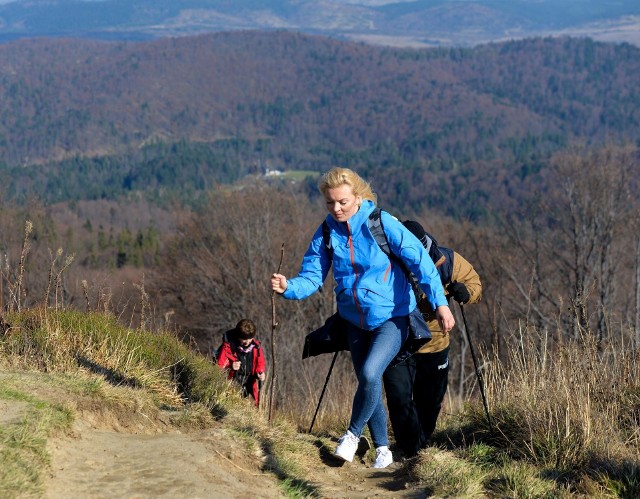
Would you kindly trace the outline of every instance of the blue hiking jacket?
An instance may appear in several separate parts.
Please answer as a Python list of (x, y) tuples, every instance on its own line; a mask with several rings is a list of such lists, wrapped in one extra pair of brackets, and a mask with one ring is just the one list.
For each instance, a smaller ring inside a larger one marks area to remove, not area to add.
[[(333, 272), (336, 285), (335, 289), (338, 311), (340, 316), (361, 329), (372, 330), (393, 317), (407, 316), (416, 306), (415, 296), (411, 286), (400, 265), (392, 261), (380, 248), (369, 230), (367, 221), (376, 204), (365, 199), (358, 212), (346, 222), (336, 222), (330, 214), (325, 218), (331, 230), (330, 234), (333, 259), (323, 241), (322, 224), (318, 227), (303, 258), (300, 273), (287, 281), (288, 285), (282, 296), (287, 299), (304, 299), (320, 289), (333, 263)], [(391, 251), (405, 262), (410, 271), (415, 275), (430, 304), (435, 308), (448, 303), (436, 268), (421, 242), (395, 218), (383, 211), (382, 221)]]

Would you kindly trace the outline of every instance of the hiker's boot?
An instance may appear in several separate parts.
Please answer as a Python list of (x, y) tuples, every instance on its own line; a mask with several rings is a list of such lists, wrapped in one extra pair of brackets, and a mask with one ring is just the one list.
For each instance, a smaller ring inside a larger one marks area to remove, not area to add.
[(356, 452), (358, 445), (360, 439), (354, 435), (348, 430), (339, 440), (335, 451), (334, 456), (339, 458), (345, 461), (352, 462)]
[(376, 458), (372, 468), (385, 468), (393, 463), (392, 453), (387, 446), (381, 446), (376, 448)]

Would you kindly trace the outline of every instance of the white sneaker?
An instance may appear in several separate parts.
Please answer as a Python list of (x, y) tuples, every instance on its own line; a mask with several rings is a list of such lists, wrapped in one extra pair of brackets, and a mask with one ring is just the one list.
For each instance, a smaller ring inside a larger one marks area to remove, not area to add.
[(333, 455), (345, 461), (352, 462), (359, 444), (359, 438), (354, 435), (348, 430), (339, 440), (335, 451)]
[(385, 468), (393, 463), (392, 454), (387, 446), (382, 446), (377, 448), (376, 449), (376, 458), (372, 468)]

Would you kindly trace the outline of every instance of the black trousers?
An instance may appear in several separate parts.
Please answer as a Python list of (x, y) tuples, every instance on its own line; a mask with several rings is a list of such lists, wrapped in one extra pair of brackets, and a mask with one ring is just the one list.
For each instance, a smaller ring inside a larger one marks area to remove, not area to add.
[(400, 363), (386, 370), (383, 377), (389, 415), (397, 447), (407, 456), (413, 456), (425, 445), (435, 429), (436, 423), (447, 388), (449, 367), (448, 355), (449, 347), (439, 352), (414, 355)]

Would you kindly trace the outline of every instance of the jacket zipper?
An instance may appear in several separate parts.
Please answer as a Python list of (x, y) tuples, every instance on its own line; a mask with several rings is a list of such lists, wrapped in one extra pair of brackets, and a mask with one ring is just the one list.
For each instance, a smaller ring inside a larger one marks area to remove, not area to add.
[(359, 275), (355, 263), (355, 253), (352, 236), (348, 220), (345, 224), (347, 229), (348, 237), (348, 242), (350, 253), (350, 258), (354, 273), (355, 277), (354, 282), (352, 289), (353, 296), (354, 302), (358, 311), (360, 315), (360, 328), (364, 330), (364, 315), (361, 309), (358, 299), (356, 291), (357, 287), (357, 283), (359, 279)]

